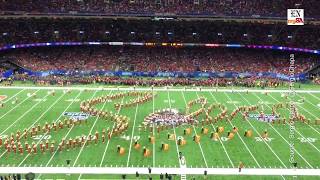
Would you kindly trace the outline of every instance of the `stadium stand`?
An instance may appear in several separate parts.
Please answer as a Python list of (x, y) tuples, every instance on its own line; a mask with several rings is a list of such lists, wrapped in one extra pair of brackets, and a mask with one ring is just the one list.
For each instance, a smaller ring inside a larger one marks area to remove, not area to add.
[(96, 19), (50, 18), (41, 18), (37, 19), (29, 18), (19, 18), (15, 19), (0, 19), (0, 45), (11, 44), (59, 41), (116, 41), (153, 42), (184, 42), (215, 43), (233, 43), (250, 44), (273, 45), (283, 45), (293, 47), (315, 48), (320, 46), (320, 30), (318, 25), (307, 24), (302, 28), (294, 28), (283, 23), (276, 23), (274, 22), (270, 24), (249, 22), (229, 22), (204, 20), (200, 21), (185, 21), (187, 20), (171, 21), (135, 20), (117, 19)]
[(296, 4), (297, 7), (305, 9), (308, 9), (307, 16), (316, 17), (320, 16), (318, 9), (319, 9), (319, 5), (316, 0), (305, 1), (301, 0), (270, 0), (266, 1), (260, 0), (253, 1), (245, 0), (230, 0), (226, 1), (200, 0), (152, 0), (148, 1), (140, 0), (76, 0), (72, 1), (68, 0), (54, 0), (50, 1), (36, 0), (27, 0), (23, 1), (15, 0), (4, 0), (0, 5), (0, 10), (4, 12), (30, 12), (34, 14), (41, 13), (69, 13), (73, 14), (80, 13), (111, 14), (128, 14), (135, 15), (133, 14), (152, 15), (160, 14), (177, 15), (194, 15), (235, 16), (250, 16), (285, 17), (287, 12), (282, 9), (294, 8)]
[[(240, 72), (238, 73), (249, 72), (255, 73), (264, 72), (273, 72), (283, 74), (288, 74), (288, 68), (289, 64), (286, 54), (280, 54), (268, 55), (268, 51), (239, 50), (225, 49), (191, 48), (162, 48), (112, 47), (87, 47), (55, 48), (55, 51), (49, 48), (43, 48), (15, 51), (5, 56), (15, 59), (16, 63), (28, 69), (35, 71), (62, 70), (73, 71), (73, 70), (84, 71), (88, 70), (95, 71), (99, 70), (124, 71), (134, 71), (153, 72), (157, 71), (168, 72), (192, 72), (196, 71), (207, 72)], [(296, 62), (296, 73), (301, 73), (311, 68), (315, 62), (314, 58), (301, 55), (302, 59)]]

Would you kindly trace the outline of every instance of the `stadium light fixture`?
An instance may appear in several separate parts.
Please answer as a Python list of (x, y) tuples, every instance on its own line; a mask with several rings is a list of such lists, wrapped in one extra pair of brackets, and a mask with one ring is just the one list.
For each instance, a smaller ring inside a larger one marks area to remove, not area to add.
[(9, 34), (5, 32), (1, 34), (4, 36), (7, 36)]
[(268, 34), (268, 38), (272, 38), (272, 35), (270, 34)]
[(39, 34), (39, 31), (34, 31), (34, 34)]
[(56, 31), (53, 32), (56, 34), (58, 34), (60, 32), (56, 30)]
[(222, 33), (218, 33), (218, 36), (222, 36)]
[(83, 31), (79, 31), (80, 34), (83, 34), (85, 32)]
[(288, 39), (292, 39), (292, 36), (290, 35), (288, 35)]
[(105, 34), (110, 34), (110, 32), (109, 31), (105, 31)]
[(192, 34), (193, 36), (197, 35), (197, 33), (193, 32)]
[(172, 35), (173, 33), (172, 32), (168, 32), (168, 35)]
[(132, 34), (132, 35), (136, 33), (133, 31), (129, 33)]
[(245, 37), (247, 37), (249, 35), (245, 33), (245, 34), (242, 35)]
[(159, 35), (160, 35), (160, 32), (157, 32), (154, 34)]

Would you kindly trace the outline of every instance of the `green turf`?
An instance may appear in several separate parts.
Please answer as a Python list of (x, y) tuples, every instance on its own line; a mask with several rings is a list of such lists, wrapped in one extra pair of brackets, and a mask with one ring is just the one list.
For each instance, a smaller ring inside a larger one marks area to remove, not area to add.
[[(182, 152), (186, 159), (187, 167), (237, 167), (240, 161), (244, 162), (245, 167), (255, 168), (264, 167), (291, 168), (293, 164), (289, 163), (289, 126), (282, 124), (273, 125), (255, 120), (243, 121), (240, 115), (230, 122), (223, 121), (205, 126), (210, 129), (208, 135), (201, 135), (201, 124), (197, 126), (186, 125), (158, 133), (153, 129), (144, 131), (139, 129), (145, 116), (154, 111), (169, 108), (177, 109), (181, 112), (185, 112), (186, 103), (201, 96), (206, 97), (209, 103), (221, 103), (227, 107), (229, 113), (238, 106), (255, 105), (260, 101), (265, 103), (263, 107), (265, 113), (271, 113), (271, 106), (276, 103), (288, 101), (282, 97), (280, 93), (270, 93), (266, 95), (261, 93), (215, 92), (186, 92), (182, 90), (177, 92), (169, 91), (154, 92), (158, 95), (152, 101), (129, 108), (120, 109), (119, 114), (130, 116), (129, 128), (125, 133), (119, 136), (114, 136), (109, 143), (100, 143), (86, 147), (57, 153), (52, 157), (51, 153), (33, 155), (3, 154), (5, 148), (1, 148), (0, 166), (66, 166), (65, 159), (71, 159), (71, 166), (132, 167), (179, 167), (178, 152)], [(0, 89), (0, 95), (6, 95), (4, 107), (0, 109), (0, 131), (2, 137), (31, 126), (34, 122), (42, 124), (55, 121), (64, 112), (79, 112), (80, 101), (104, 95), (119, 93), (119, 91), (98, 90), (94, 91), (85, 91), (73, 90), (69, 93), (65, 93), (61, 90), (56, 90), (56, 96), (49, 95), (47, 90), (11, 89)], [(296, 129), (294, 141), (297, 152), (294, 157), (300, 168), (319, 168), (320, 142), (320, 125), (296, 123)], [(87, 123), (71, 129), (64, 129), (56, 133), (51, 131), (51, 140), (60, 141), (63, 136), (67, 139), (84, 134), (88, 135), (91, 129), (93, 135), (96, 130), (100, 131), (104, 128), (112, 127), (114, 123), (90, 116)], [(299, 112), (312, 120), (320, 119), (320, 94), (300, 93), (295, 98), (296, 102), (305, 97), (305, 102), (298, 105)], [(226, 137), (226, 132), (231, 130), (234, 125), (239, 128), (239, 136), (237, 135), (231, 140), (214, 141), (210, 139), (209, 135), (217, 126), (222, 126), (226, 129), (222, 136)], [(140, 137), (139, 143), (152, 151), (151, 156), (146, 158), (142, 154), (142, 150), (135, 150), (130, 144), (132, 137)], [(182, 137), (187, 140), (186, 146), (177, 146), (175, 142), (166, 138), (168, 133), (175, 134)], [(117, 113), (112, 103), (123, 101), (119, 99), (113, 102), (97, 105), (98, 109), (107, 109)], [(258, 137), (264, 130), (268, 131), (271, 142), (257, 141)], [(121, 156), (116, 153), (117, 144), (123, 146), (126, 150), (125, 154)], [(243, 136), (245, 129), (253, 129), (253, 138), (247, 138)], [(192, 137), (195, 133), (202, 136), (199, 144), (192, 141)], [(163, 152), (160, 148), (162, 142), (169, 144), (169, 151)], [(193, 130), (191, 135), (183, 135), (183, 130), (189, 127)], [(155, 144), (149, 143), (148, 136), (154, 134), (156, 138)], [(280, 110), (282, 116), (288, 117), (289, 109)], [(37, 94), (37, 100), (26, 95), (33, 92)], [(235, 179), (239, 176), (218, 176), (221, 178)], [(83, 175), (82, 178), (87, 179), (94, 178), (96, 175)], [(18, 103), (13, 104), (13, 95), (19, 99)], [(211, 115), (216, 115), (221, 110), (214, 110)], [(44, 175), (40, 178), (50, 178), (51, 175)], [(196, 110), (200, 106), (193, 106), (192, 111)], [(281, 179), (281, 177), (268, 177), (272, 179)], [(79, 99), (79, 101), (67, 101), (71, 99)], [(307, 180), (312, 177), (302, 177)], [(309, 139), (313, 142), (304, 142)], [(70, 177), (79, 177), (75, 174)], [(267, 177), (258, 177), (262, 180)], [(197, 176), (200, 180), (203, 176)], [(126, 96), (124, 101), (129, 100)], [(130, 138), (125, 139), (126, 135)]]

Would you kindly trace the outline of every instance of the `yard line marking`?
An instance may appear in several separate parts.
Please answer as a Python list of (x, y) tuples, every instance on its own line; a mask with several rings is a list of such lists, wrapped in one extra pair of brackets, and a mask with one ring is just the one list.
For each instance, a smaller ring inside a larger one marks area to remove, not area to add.
[[(54, 153), (46, 164), (45, 167), (47, 167), (50, 163), (54, 156), (58, 151), (58, 149), (56, 149)], [(71, 129), (70, 127), (67, 133), (63, 138), (64, 139), (66, 139), (72, 130), (74, 126), (74, 123), (71, 127)], [(95, 96), (97, 92), (96, 90), (95, 93), (92, 95), (91, 100), (94, 96), (95, 98)]]
[[(320, 153), (320, 150), (310, 142), (308, 140), (307, 143), (308, 143), (313, 147)], [(301, 137), (306, 138), (295, 128), (294, 127), (295, 132), (297, 132)], [(270, 94), (270, 97), (276, 101), (279, 102), (281, 102), (276, 99)], [(289, 125), (287, 122), (285, 123)], [(289, 111), (289, 108), (285, 108), (288, 109)]]
[[(27, 128), (28, 132), (32, 127), (33, 125), (34, 127), (34, 123), (35, 125), (44, 115), (46, 113), (61, 99), (65, 94), (62, 94), (52, 105), (47, 108), (47, 110), (40, 115), (33, 124)], [(0, 155), (0, 158), (7, 152), (5, 151), (4, 153)], [(21, 136), (22, 137), (25, 133), (24, 131)]]
[[(109, 144), (112, 138), (110, 140), (108, 140), (105, 150), (103, 154), (102, 159), (100, 163), (100, 166), (98, 167), (101, 167), (105, 157)], [(119, 111), (118, 109), (117, 113), (118, 115), (122, 107), (120, 104)], [(123, 103), (124, 97), (123, 96), (121, 103), (122, 105)], [(112, 129), (114, 128), (116, 123), (114, 123), (112, 127)], [(112, 130), (110, 136), (112, 137), (112, 135), (113, 131)]]
[[(247, 121), (257, 134), (259, 134), (259, 136), (271, 151), (281, 163), (286, 169), (287, 167), (284, 163), (274, 151), (270, 146), (265, 140), (263, 137), (262, 139), (262, 137), (256, 129), (251, 123), (248, 119)], [(244, 98), (242, 94), (238, 92), (242, 98), (243, 99), (250, 105), (252, 104), (245, 98)], [(237, 107), (236, 104), (235, 106)], [(229, 98), (230, 100), (230, 97)]]
[[(320, 119), (312, 113), (301, 105), (300, 104), (296, 104), (300, 107), (306, 112), (317, 119)], [(307, 125), (317, 133), (320, 134), (320, 132), (318, 131), (310, 125), (308, 123)], [(317, 109), (318, 107), (306, 98), (305, 100), (310, 104), (316, 107)], [(303, 97), (298, 94), (297, 95), (301, 97)]]
[[(0, 119), (1, 119), (13, 110), (19, 106), (24, 102), (30, 98), (32, 97), (30, 96), (26, 98), (22, 101), (16, 105), (8, 111), (3, 115), (0, 117)], [(40, 92), (40, 89), (34, 92), (37, 93), (39, 90)]]
[(17, 93), (12, 96), (4, 101), (3, 103), (6, 103), (12, 99), (25, 90), (26, 89), (23, 89), (21, 90)]
[[(78, 155), (75, 160), (73, 164), (73, 168), (74, 167), (80, 156), (84, 148), (86, 143), (87, 143), (88, 138), (87, 138), (86, 139), (80, 150), (80, 153), (79, 151)], [(97, 116), (94, 123), (91, 128), (90, 130), (87, 137), (89, 136), (90, 134), (91, 136), (92, 131), (95, 126), (96, 123), (99, 118), (99, 116)], [(105, 106), (107, 101), (105, 101), (105, 103), (103, 105), (102, 110)], [(92, 97), (93, 98), (97, 92), (97, 90)], [(71, 130), (73, 128), (72, 126)], [(67, 138), (67, 135), (66, 136)]]
[[(268, 123), (269, 126), (279, 135), (280, 135), (281, 138), (289, 145), (291, 144), (282, 136), (280, 132), (277, 131), (279, 130), (276, 130), (273, 126)], [(307, 163), (309, 167), (313, 168), (313, 166), (299, 153), (296, 149), (295, 147), (294, 150), (306, 163)], [(253, 93), (257, 98), (261, 100), (261, 98), (255, 93)], [(268, 104), (267, 106), (270, 110), (272, 109)]]
[[(229, 161), (233, 168), (234, 168), (234, 165), (225, 147), (223, 143), (219, 137), (218, 139), (221, 144), (223, 148), (225, 153), (226, 153), (226, 155), (229, 160)], [(211, 122), (211, 126), (213, 127), (214, 130), (215, 128), (215, 127)], [(198, 94), (197, 95), (198, 97)]]
[(129, 148), (128, 156), (127, 161), (127, 168), (129, 165), (130, 158), (131, 152), (132, 144), (134, 132), (134, 130), (137, 114), (139, 105), (137, 103), (136, 108), (135, 115), (133, 125), (131, 137)]
[[(155, 146), (156, 140), (153, 144), (153, 167), (155, 167)], [(154, 92), (152, 88), (152, 92), (153, 98), (152, 97), (153, 104), (153, 108), (152, 112), (154, 113), (155, 109), (154, 98)], [(155, 124), (153, 124), (153, 135), (155, 138)]]
[[(260, 164), (258, 162), (255, 157), (254, 157), (252, 153), (246, 144), (241, 137), (237, 131), (236, 133), (244, 145), (246, 149), (247, 149), (251, 156), (254, 160), (258, 166), (260, 168), (261, 168)], [(210, 93), (211, 95), (214, 100), (218, 103), (217, 99), (215, 98), (211, 92)], [(227, 120), (232, 127), (236, 127), (231, 123), (232, 122)]]
[[(45, 166), (45, 167), (49, 167), (48, 166), (57, 152), (58, 150), (58, 148), (57, 148), (54, 153), (53, 153), (48, 161)], [(74, 126), (74, 125), (73, 123), (71, 127), (65, 136), (63, 137), (65, 138), (67, 137), (73, 128)], [(95, 92), (91, 97), (91, 99), (94, 97), (97, 92), (96, 90)], [(79, 95), (83, 92), (81, 90), (80, 92), (76, 97), (76, 98), (80, 96)], [(37, 178), (38, 179), (40, 178), (42, 174), (39, 174)], [(69, 107), (69, 106), (63, 111), (65, 112)], [(71, 104), (75, 103), (73, 102), (75, 101), (71, 101)], [(60, 118), (61, 117), (57, 118), (60, 119)], [(63, 112), (62, 114), (64, 114)]]
[[(32, 106), (26, 111), (18, 118), (13, 122), (4, 130), (2, 132), (0, 135), (2, 135), (3, 134), (15, 124), (27, 114), (39, 104), (42, 102), (40, 101), (38, 102)], [(49, 95), (47, 94), (47, 95), (43, 97), (45, 98)]]
[[(208, 167), (207, 161), (204, 155), (203, 148), (202, 150), (201, 142), (199, 142), (198, 145), (200, 149), (202, 156), (206, 166), (207, 169)], [(187, 106), (187, 104), (184, 93), (182, 90), (181, 93), (185, 103), (186, 108)], [(196, 131), (196, 129), (193, 124), (192, 126), (194, 130), (196, 135), (198, 135)], [(198, 94), (197, 95), (198, 97)]]
[[(65, 112), (61, 113), (61, 115), (56, 119), (57, 120), (53, 122), (57, 122), (63, 115), (66, 111), (73, 103), (74, 102), (71, 102), (64, 111)], [(48, 133), (47, 131), (39, 140), (36, 144), (36, 146), (39, 144)], [(23, 163), (30, 155), (31, 154), (27, 154), (27, 156), (22, 160), (18, 166), (19, 168)], [(79, 96), (83, 91), (80, 91), (77, 96), (78, 98)]]
[(307, 92), (309, 94), (315, 98), (319, 100), (320, 100), (320, 98), (316, 96), (311, 93)]
[[(152, 90), (152, 88), (153, 87), (147, 88), (136, 88), (134, 89), (130, 87), (129, 88), (125, 87), (96, 87), (98, 88), (90, 87), (56, 87), (58, 86), (44, 87), (24, 86), (0, 86), (0, 89), (40, 89), (53, 90), (51, 89), (60, 90), (70, 90), (68, 89), (75, 90), (120, 90), (118, 89), (125, 91), (137, 91), (135, 90), (142, 91), (148, 91)], [(290, 90), (284, 89), (263, 89), (265, 90), (257, 89), (247, 89), (249, 90), (243, 89), (229, 89), (225, 88), (217, 89), (213, 89), (210, 87), (206, 88), (202, 88), (201, 91), (206, 92), (258, 92), (291, 92)], [(169, 91), (176, 91), (180, 92), (184, 88), (176, 88), (154, 87), (153, 90), (166, 92)], [(320, 90), (297, 90), (294, 92), (301, 93), (320, 93)], [(188, 87), (185, 91), (195, 92), (197, 91), (199, 92), (200, 90), (196, 88), (192, 88)]]
[[(177, 152), (179, 164), (180, 168), (182, 166), (181, 161), (179, 157), (179, 149), (177, 144), (176, 139), (174, 141), (174, 144), (175, 142)], [(168, 99), (170, 109), (170, 111), (172, 107), (171, 106), (171, 101), (169, 91), (167, 91)], [(173, 127), (175, 138), (178, 136), (176, 136), (175, 126), (172, 122), (173, 126)]]
[[(88, 138), (86, 138), (86, 139), (80, 150), (80, 152), (79, 152), (77, 157), (76, 158), (72, 167), (74, 167), (80, 156), (84, 148), (86, 143), (87, 143)], [(97, 116), (94, 123), (91, 128), (87, 137), (90, 135), (91, 135), (91, 133), (93, 129), (94, 128), (96, 123), (99, 118), (99, 116)], [(107, 101), (105, 101), (102, 107), (103, 110), (105, 106), (107, 102)], [(82, 174), (81, 172), (78, 178), (79, 179), (81, 178)], [(95, 91), (94, 96), (93, 94), (92, 99), (95, 95), (97, 91)], [(67, 137), (69, 133), (65, 136), (65, 138)], [(110, 91), (109, 94), (110, 95), (112, 91)], [(71, 130), (73, 128), (72, 126)]]

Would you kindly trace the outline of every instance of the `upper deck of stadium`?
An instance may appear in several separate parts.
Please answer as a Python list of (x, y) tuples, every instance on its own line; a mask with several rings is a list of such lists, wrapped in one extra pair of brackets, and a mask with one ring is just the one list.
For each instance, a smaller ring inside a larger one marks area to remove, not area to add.
[(79, 14), (96, 15), (110, 15), (151, 16), (160, 15), (193, 16), (226, 17), (230, 16), (239, 17), (285, 18), (286, 16), (286, 9), (291, 8), (297, 8), (306, 9), (305, 16), (308, 18), (319, 18), (320, 14), (319, 10), (320, 4), (315, 0), (310, 0), (306, 1), (300, 0), (225, 0), (227, 1), (218, 0), (136, 0), (54, 0), (46, 1), (40, 0), (3, 0), (0, 5), (0, 11), (3, 14), (23, 14), (27, 13), (36, 14), (68, 14), (75, 15)]

